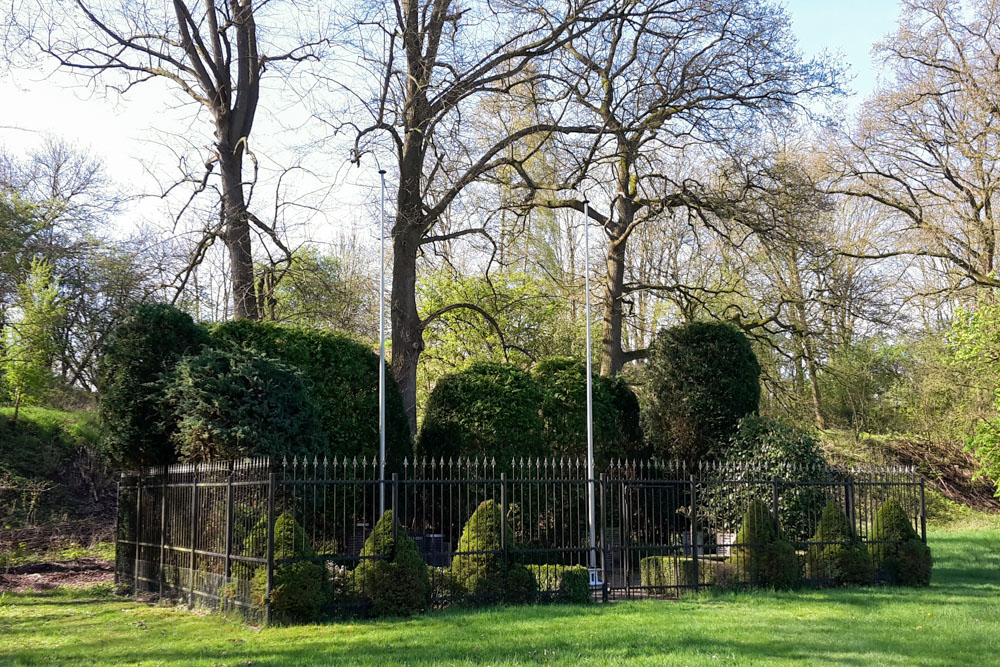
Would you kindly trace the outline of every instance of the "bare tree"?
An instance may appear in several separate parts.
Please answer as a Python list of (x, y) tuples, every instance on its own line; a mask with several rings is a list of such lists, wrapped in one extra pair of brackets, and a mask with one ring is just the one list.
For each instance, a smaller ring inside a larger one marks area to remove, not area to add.
[[(258, 26), (258, 19), (288, 21), (294, 6), (282, 10), (265, 1), (241, 0), (176, 0), (157, 6), (131, 0), (106, 3), (77, 0), (37, 4), (36, 12), (46, 17), (46, 31), (34, 29), (32, 41), (66, 69), (87, 75), (120, 93), (126, 93), (134, 86), (153, 80), (165, 81), (189, 101), (206, 111), (212, 123), (215, 139), (200, 176), (183, 179), (201, 193), (217, 172), (220, 183), (221, 212), (219, 225), (207, 227), (205, 237), (222, 238), (228, 251), (235, 318), (259, 318), (255, 289), (251, 227), (276, 240), (276, 231), (248, 210), (247, 200), (253, 184), (245, 179), (244, 162), (247, 156), (254, 158), (249, 144), (261, 93), (261, 81), (266, 72), (316, 58), (325, 39), (288, 37), (285, 30), (266, 30)], [(203, 256), (196, 251), (195, 261)]]

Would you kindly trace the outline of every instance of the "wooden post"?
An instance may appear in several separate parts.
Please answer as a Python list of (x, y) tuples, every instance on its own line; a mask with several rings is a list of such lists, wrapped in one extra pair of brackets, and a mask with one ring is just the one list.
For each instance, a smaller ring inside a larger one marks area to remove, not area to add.
[(266, 555), (267, 563), (266, 568), (265, 605), (265, 624), (270, 624), (272, 619), (272, 602), (271, 598), (273, 587), (274, 559), (274, 538), (276, 473), (270, 472), (268, 480), (267, 517), (267, 550)]

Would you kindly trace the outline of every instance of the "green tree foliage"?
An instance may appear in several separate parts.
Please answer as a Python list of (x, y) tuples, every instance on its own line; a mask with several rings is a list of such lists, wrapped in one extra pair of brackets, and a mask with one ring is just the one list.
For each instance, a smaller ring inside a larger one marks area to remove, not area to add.
[(188, 462), (236, 459), (257, 455), (280, 456), (311, 456), (325, 453), (326, 441), (317, 410), (301, 373), (295, 368), (248, 351), (205, 348), (198, 354), (184, 357), (162, 379), (162, 398), (172, 411), (172, 420), (176, 425), (171, 434), (179, 459)]
[(22, 405), (36, 404), (44, 398), (51, 384), (53, 358), (57, 352), (56, 328), (65, 311), (59, 300), (58, 280), (53, 277), (51, 264), (37, 258), (32, 260), (27, 280), (17, 288), (16, 310), (20, 318), (7, 323), (2, 332), (2, 347), (0, 351), (0, 366), (14, 409), (13, 420), (17, 421), (19, 410)]
[(742, 525), (737, 535), (729, 562), (733, 565), (736, 578), (741, 583), (757, 586), (779, 588), (787, 588), (795, 585), (800, 580), (800, 569), (798, 559), (793, 546), (785, 540), (779, 539), (773, 516), (769, 508), (757, 499), (750, 503), (744, 516)]
[(394, 526), (394, 516), (391, 510), (383, 514), (366, 540), (360, 555), (360, 562), (351, 575), (351, 588), (356, 596), (371, 600), (373, 614), (377, 616), (407, 616), (427, 610), (431, 593), (431, 584), (427, 567), (420, 556), (415, 543), (400, 526)]
[(871, 558), (866, 547), (860, 543), (846, 514), (838, 504), (830, 502), (825, 507), (811, 545), (807, 549), (805, 563), (805, 577), (813, 582), (864, 585), (873, 582), (874, 574)]
[[(299, 370), (308, 384), (309, 391), (318, 410), (321, 426), (328, 439), (328, 453), (332, 456), (376, 456), (378, 452), (378, 356), (365, 346), (340, 333), (284, 325), (239, 320), (218, 325), (212, 329), (212, 340), (218, 348), (233, 347), (257, 353)], [(412, 444), (401, 396), (391, 373), (386, 371), (386, 433), (387, 465), (393, 469), (399, 469), (405, 457), (412, 455)]]
[(720, 448), (735, 431), (740, 418), (757, 412), (760, 398), (759, 365), (747, 337), (731, 325), (712, 322), (692, 322), (660, 331), (650, 345), (643, 392), (642, 413), (646, 440), (656, 455), (666, 458), (677, 458), (691, 462), (713, 458), (720, 453)]
[(826, 415), (831, 422), (831, 426), (850, 429), (854, 431), (885, 432), (892, 429), (897, 423), (895, 405), (884, 399), (903, 377), (904, 369), (904, 352), (903, 347), (869, 338), (835, 350), (830, 356), (821, 376), (820, 388), (823, 398)]
[[(738, 482), (725, 488), (710, 486), (704, 491), (701, 499), (707, 511), (719, 526), (735, 526), (743, 510), (751, 499), (771, 501), (771, 485), (739, 484), (740, 480), (746, 481), (776, 478), (780, 481), (823, 478), (828, 474), (828, 468), (815, 438), (807, 431), (770, 418), (751, 415), (741, 419), (736, 432), (719, 456), (725, 467), (725, 479)], [(794, 541), (802, 541), (808, 539), (816, 520), (826, 503), (823, 487), (804, 485), (782, 486), (779, 498), (779, 518), (788, 538)]]
[(446, 376), (439, 380), (429, 399), (417, 443), (417, 454), (437, 457), (472, 456), (494, 457), (499, 461), (507, 462), (514, 457), (546, 455), (551, 452), (543, 438), (543, 427), (538, 408), (542, 401), (542, 393), (532, 376), (514, 366), (487, 362), (474, 364), (462, 371)]
[(124, 319), (111, 333), (99, 365), (99, 406), (103, 436), (103, 447), (112, 462), (121, 467), (133, 467), (168, 464), (176, 460), (175, 447), (171, 440), (172, 422), (162, 396), (162, 386), (158, 381), (163, 373), (170, 370), (183, 355), (197, 352), (210, 341), (207, 332), (182, 311), (164, 304), (141, 304), (132, 308)]
[(903, 508), (896, 499), (890, 498), (883, 503), (875, 517), (870, 538), (870, 551), (876, 570), (876, 576), (880, 580), (903, 585), (926, 585), (930, 583), (932, 562), (930, 549), (920, 538)]

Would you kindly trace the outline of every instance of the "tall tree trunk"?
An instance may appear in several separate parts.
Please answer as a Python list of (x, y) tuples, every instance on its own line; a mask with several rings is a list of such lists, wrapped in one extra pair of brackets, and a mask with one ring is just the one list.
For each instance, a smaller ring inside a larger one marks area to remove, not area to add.
[(604, 293), (604, 310), (601, 370), (601, 376), (613, 376), (619, 373), (624, 363), (624, 351), (622, 345), (623, 315), (622, 302), (624, 285), (625, 263), (625, 254), (627, 238), (612, 239), (609, 243), (606, 259), (607, 270)]
[(225, 228), (224, 239), (230, 257), (231, 281), (233, 290), (234, 318), (256, 320), (260, 318), (255, 292), (254, 268), (251, 247), (250, 224), (242, 187), (242, 145), (234, 149), (225, 142), (220, 142), (218, 147), (223, 191), (222, 196), (222, 204)]

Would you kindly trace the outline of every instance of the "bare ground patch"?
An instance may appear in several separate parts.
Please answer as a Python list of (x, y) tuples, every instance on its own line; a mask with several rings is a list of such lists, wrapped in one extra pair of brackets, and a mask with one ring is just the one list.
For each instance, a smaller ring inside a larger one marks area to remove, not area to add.
[(0, 569), (0, 592), (40, 592), (64, 586), (87, 586), (114, 581), (114, 571), (112, 562), (94, 558), (81, 558), (62, 562), (40, 562)]

